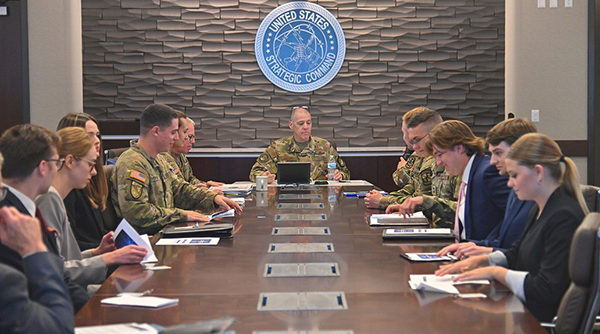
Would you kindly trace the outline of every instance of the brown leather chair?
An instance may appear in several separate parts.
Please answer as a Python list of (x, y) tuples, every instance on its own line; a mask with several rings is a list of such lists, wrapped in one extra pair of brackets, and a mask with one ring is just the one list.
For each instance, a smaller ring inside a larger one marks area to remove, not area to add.
[(582, 192), (586, 203), (590, 212), (600, 212), (600, 188), (595, 186), (587, 185), (581, 185)]
[(571, 284), (562, 299), (557, 315), (551, 324), (542, 323), (543, 327), (551, 327), (556, 334), (585, 334), (593, 332), (597, 314), (600, 308), (600, 286), (599, 282), (600, 268), (600, 213), (589, 213), (578, 228), (574, 235), (571, 246), (569, 262), (569, 273), (571, 280)]

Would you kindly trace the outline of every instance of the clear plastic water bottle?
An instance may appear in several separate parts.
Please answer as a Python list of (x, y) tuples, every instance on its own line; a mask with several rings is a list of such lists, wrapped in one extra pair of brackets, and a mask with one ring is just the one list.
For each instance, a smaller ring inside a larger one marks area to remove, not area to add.
[(332, 181), (334, 178), (335, 171), (337, 168), (337, 166), (335, 158), (333, 154), (331, 154), (329, 159), (328, 166), (328, 180)]

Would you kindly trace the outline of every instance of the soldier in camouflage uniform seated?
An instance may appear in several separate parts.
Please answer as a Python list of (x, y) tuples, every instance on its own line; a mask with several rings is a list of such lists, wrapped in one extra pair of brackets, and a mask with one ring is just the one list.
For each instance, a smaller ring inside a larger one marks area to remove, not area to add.
[[(404, 202), (407, 198), (422, 195), (431, 195), (431, 186), (433, 171), (435, 164), (435, 159), (426, 156), (421, 158), (415, 150), (409, 158), (404, 166), (394, 173), (394, 177), (402, 175), (404, 185), (400, 190), (393, 192), (383, 197), (379, 191), (372, 191), (365, 197), (365, 202), (369, 208), (386, 209), (389, 205), (398, 204)], [(432, 110), (422, 107), (418, 107), (407, 112), (403, 117), (403, 138), (409, 148), (413, 148), (408, 135), (408, 125), (412, 118), (427, 110), (433, 112)]]
[(178, 133), (179, 139), (174, 142), (169, 152), (159, 153), (171, 166), (175, 174), (182, 179), (191, 184), (208, 189), (213, 186), (217, 187), (224, 184), (220, 182), (210, 181), (204, 182), (194, 176), (193, 171), (185, 154), (189, 153), (195, 141), (195, 133), (194, 122), (183, 113), (179, 111), (177, 111), (179, 118), (178, 122), (179, 126)]
[(402, 124), (401, 128), (403, 136), (403, 139), (406, 145), (403, 155), (401, 156), (397, 166), (397, 170), (392, 174), (393, 181), (400, 189), (404, 187), (409, 181), (409, 172), (414, 164), (416, 159), (418, 159), (418, 155), (414, 154), (414, 150), (412, 146), (408, 137), (408, 128), (405, 126), (412, 116), (416, 113), (419, 108), (416, 108), (404, 114), (402, 118)]
[(328, 164), (331, 154), (336, 158), (337, 169), (333, 177), (336, 180), (346, 180), (350, 179), (350, 172), (341, 158), (335, 149), (327, 140), (317, 137), (311, 136), (312, 124), (310, 114), (306, 107), (293, 107), (289, 126), (293, 132), (293, 136), (279, 139), (275, 141), (261, 154), (252, 168), (249, 176), (251, 181), (255, 182), (257, 176), (263, 175), (268, 176), (268, 182), (272, 183), (276, 177), (278, 162), (311, 162), (311, 178), (314, 180), (323, 180), (328, 178)]
[(409, 137), (415, 151), (430, 168), (430, 173), (421, 172), (421, 180), (430, 180), (430, 194), (423, 192), (419, 194), (415, 192), (412, 196), (408, 197), (400, 204), (389, 206), (387, 212), (398, 212), (404, 214), (410, 214), (418, 210), (422, 210), (434, 227), (452, 227), (454, 221), (456, 209), (456, 201), (460, 187), (457, 188), (457, 177), (449, 175), (443, 167), (436, 165), (435, 159), (432, 155), (431, 149), (426, 145), (426, 138), (433, 127), (442, 122), (441, 116), (435, 111), (428, 109), (424, 109), (408, 121), (407, 125)]
[(173, 109), (165, 105), (153, 104), (144, 109), (140, 121), (141, 134), (138, 143), (121, 155), (117, 162), (112, 177), (111, 199), (115, 207), (117, 215), (125, 219), (140, 233), (157, 233), (163, 226), (174, 222), (197, 221), (208, 221), (207, 217), (193, 210), (204, 209), (214, 210), (220, 206), (226, 209), (234, 208), (239, 215), (241, 209), (235, 202), (223, 196), (192, 185), (180, 179), (173, 173), (172, 167), (158, 154), (169, 150), (174, 141), (178, 139), (178, 115)]

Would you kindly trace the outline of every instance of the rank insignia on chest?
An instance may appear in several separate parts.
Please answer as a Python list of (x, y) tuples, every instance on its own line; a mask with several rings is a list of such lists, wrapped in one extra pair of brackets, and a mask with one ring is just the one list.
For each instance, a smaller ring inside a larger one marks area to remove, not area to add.
[(146, 182), (147, 176), (144, 174), (136, 170), (132, 169), (130, 173), (130, 178), (135, 179), (144, 183)]

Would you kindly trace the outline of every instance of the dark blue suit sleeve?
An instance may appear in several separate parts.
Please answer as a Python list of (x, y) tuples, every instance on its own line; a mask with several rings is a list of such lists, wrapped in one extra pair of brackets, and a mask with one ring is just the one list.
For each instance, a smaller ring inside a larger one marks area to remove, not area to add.
[(504, 214), (506, 208), (509, 192), (510, 194), (510, 189), (507, 184), (508, 180), (507, 176), (501, 176), (495, 166), (490, 164), (486, 169), (484, 175), (484, 183), (486, 187), (488, 196), (494, 205)]
[[(25, 275), (6, 265), (0, 264), (0, 284), (3, 288), (3, 292), (0, 296), (0, 332), (37, 333), (74, 333), (74, 315), (68, 292), (62, 277), (63, 260), (48, 252), (41, 252), (29, 256), (23, 260)], [(28, 282), (31, 289), (28, 293)]]

